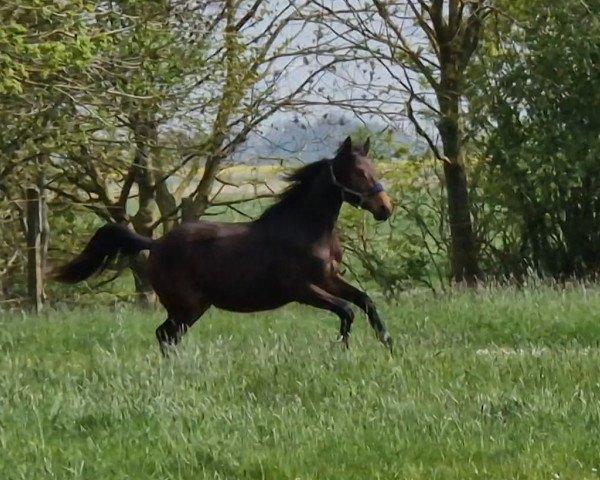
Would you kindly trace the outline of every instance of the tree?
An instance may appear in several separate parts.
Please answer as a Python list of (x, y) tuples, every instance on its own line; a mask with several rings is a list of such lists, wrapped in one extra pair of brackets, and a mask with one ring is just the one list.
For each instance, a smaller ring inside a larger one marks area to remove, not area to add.
[[(484, 21), (492, 10), (485, 0), (464, 1), (458, 0), (417, 0), (358, 2), (342, 0), (331, 2), (316, 1), (316, 11), (309, 18), (318, 25), (324, 42), (344, 44), (334, 55), (345, 57), (347, 61), (359, 61), (364, 67), (361, 83), (354, 82), (354, 90), (359, 91), (361, 96), (335, 101), (339, 105), (358, 105), (366, 112), (380, 115), (398, 123), (403, 115), (409, 118), (419, 135), (425, 138), (435, 156), (442, 162), (447, 196), (451, 243), (450, 259), (452, 275), (455, 281), (474, 284), (480, 273), (478, 262), (478, 249), (473, 233), (465, 153), (465, 142), (463, 126), (463, 109), (465, 88), (465, 72), (481, 38)], [(432, 119), (441, 140), (441, 148), (430, 133), (426, 123)], [(377, 74), (375, 61), (384, 74)]]
[(0, 277), (24, 270), (23, 244), (27, 233), (25, 214), (25, 190), (39, 182), (47, 166), (49, 156), (60, 145), (79, 139), (83, 132), (79, 125), (71, 120), (69, 97), (82, 89), (95, 53), (103, 42), (94, 25), (88, 21), (93, 3), (85, 0), (43, 3), (33, 0), (4, 2), (0, 8), (0, 67), (3, 73), (0, 83), (0, 199)]
[(484, 199), (499, 216), (490, 228), (512, 234), (501, 242), (496, 236), (494, 247), (498, 271), (503, 274), (522, 275), (529, 269), (540, 275), (558, 277), (597, 275), (600, 265), (597, 247), (600, 241), (600, 196), (600, 178), (597, 167), (600, 150), (600, 113), (597, 108), (599, 72), (600, 22), (595, 12), (600, 8), (600, 1), (556, 1), (508, 2), (502, 9), (514, 18), (500, 17), (495, 31), (501, 34), (487, 37), (483, 56), (471, 71), (471, 134), (478, 138), (484, 161), (482, 167)]
[(94, 30), (76, 10), (86, 12), (92, 4), (84, 0), (74, 0), (67, 3), (45, 5), (33, 0), (22, 2), (5, 2), (0, 9), (0, 64), (3, 74), (0, 80), (0, 117), (3, 127), (0, 134), (0, 193), (9, 195), (11, 175), (22, 172), (23, 168), (39, 161), (39, 157), (50, 152), (58, 140), (68, 135), (77, 135), (79, 131), (67, 118), (64, 109), (69, 95), (82, 88), (82, 82), (99, 42), (94, 37)]
[[(167, 231), (182, 220), (200, 217), (214, 200), (214, 187), (224, 163), (253, 130), (276, 112), (291, 105), (291, 101), (308, 88), (321, 69), (303, 69), (283, 90), (279, 86), (286, 75), (303, 53), (292, 42), (300, 31), (286, 28), (297, 20), (297, 10), (303, 6), (264, 0), (189, 3), (185, 1), (157, 2), (122, 0), (96, 6), (97, 23), (111, 38), (96, 58), (89, 91), (72, 96), (74, 115), (79, 125), (86, 125), (93, 133), (60, 155), (53, 156), (54, 180), (50, 188), (64, 198), (85, 205), (103, 219), (132, 225), (138, 233), (148, 236)], [(150, 290), (145, 280), (143, 258), (133, 265), (138, 290), (146, 296)], [(131, 216), (132, 196), (136, 198), (135, 213)]]

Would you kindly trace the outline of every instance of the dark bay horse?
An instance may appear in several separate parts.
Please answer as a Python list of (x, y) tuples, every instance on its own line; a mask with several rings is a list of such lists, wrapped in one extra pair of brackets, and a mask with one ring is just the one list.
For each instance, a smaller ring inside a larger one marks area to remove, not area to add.
[(107, 263), (119, 255), (135, 255), (143, 250), (149, 249), (148, 270), (151, 284), (169, 316), (157, 329), (155, 334), (164, 355), (166, 346), (178, 344), (182, 336), (211, 306), (235, 312), (251, 312), (271, 310), (292, 302), (297, 302), (333, 312), (341, 319), (340, 332), (342, 343), (347, 347), (354, 315), (351, 303), (365, 311), (378, 339), (392, 351), (392, 340), (369, 296), (342, 279), (339, 274), (342, 252), (335, 228), (343, 201), (371, 212), (375, 219), (382, 221), (390, 216), (393, 205), (378, 180), (373, 164), (368, 158), (369, 140), (362, 146), (353, 146), (350, 136), (344, 142), (333, 159), (326, 159), (309, 164), (297, 170), (288, 177), (290, 184), (275, 204), (268, 208), (256, 221), (240, 223), (192, 222), (178, 226), (159, 239), (154, 240), (141, 236), (118, 224), (107, 224), (98, 230), (78, 257), (58, 269), (54, 278), (65, 283), (77, 283), (103, 270)]

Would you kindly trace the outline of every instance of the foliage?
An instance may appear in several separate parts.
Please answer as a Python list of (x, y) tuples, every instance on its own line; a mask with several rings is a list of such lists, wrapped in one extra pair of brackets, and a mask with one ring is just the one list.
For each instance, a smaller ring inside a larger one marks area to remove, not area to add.
[(435, 169), (436, 161), (430, 158), (414, 158), (407, 156), (405, 147), (394, 143), (392, 136), (388, 133), (377, 135), (364, 131), (356, 133), (356, 138), (370, 136), (372, 141), (371, 154), (387, 192), (392, 199), (395, 209), (389, 222), (382, 224), (375, 223), (368, 212), (348, 207), (343, 208), (340, 225), (340, 233), (347, 256), (347, 270), (361, 283), (374, 281), (387, 299), (397, 299), (400, 292), (416, 286), (426, 286), (434, 290), (445, 287), (450, 279), (447, 259), (448, 245), (448, 234), (445, 224), (445, 196)]
[[(74, 210), (84, 207), (103, 220), (129, 224), (140, 233), (150, 236), (163, 233), (181, 221), (183, 199), (191, 199), (193, 217), (201, 215), (220, 192), (218, 175), (226, 160), (250, 132), (306, 89), (321, 67), (306, 68), (281, 90), (277, 87), (284, 78), (277, 61), (296, 52), (285, 26), (293, 21), (296, 5), (280, 5), (272, 1), (210, 2), (118, 0), (109, 3), (72, 0), (57, 2), (30, 0), (18, 4), (11, 2), (0, 6), (0, 65), (6, 73), (0, 81), (0, 120), (5, 127), (0, 133), (0, 199), (4, 215), (22, 216), (23, 187), (38, 180), (38, 175), (44, 173), (52, 199), (71, 203)], [(10, 256), (6, 241), (0, 238), (0, 254)], [(141, 280), (142, 261), (133, 264)], [(6, 239), (15, 237), (19, 229), (12, 228)], [(148, 285), (135, 284), (144, 292)]]
[(445, 223), (449, 225), (451, 274), (455, 282), (474, 285), (481, 276), (477, 247), (473, 232), (468, 176), (464, 161), (467, 143), (463, 128), (464, 121), (462, 105), (467, 86), (465, 71), (472, 60), (488, 18), (494, 10), (489, 0), (473, 0), (466, 2), (458, 0), (412, 0), (390, 1), (373, 0), (372, 2), (340, 2), (338, 9), (316, 3), (316, 12), (310, 19), (318, 25), (322, 45), (330, 41), (339, 46), (334, 56), (361, 67), (347, 82), (348, 87), (339, 93), (327, 90), (323, 96), (329, 101), (358, 112), (366, 111), (384, 118), (397, 128), (410, 121), (417, 135), (426, 141), (433, 156), (439, 160), (447, 199)]
[(103, 41), (96, 36), (97, 30), (88, 20), (89, 12), (93, 7), (93, 2), (74, 0), (43, 5), (38, 0), (26, 0), (22, 2), (4, 2), (0, 10), (0, 66), (3, 73), (0, 83), (0, 122), (3, 126), (0, 133), (0, 198), (13, 196), (18, 188), (10, 179), (21, 178), (20, 185), (27, 182), (29, 172), (33, 164), (41, 165), (47, 161), (47, 155), (56, 149), (57, 144), (65, 142), (67, 138), (81, 133), (78, 125), (70, 121), (69, 115), (71, 111), (70, 96), (85, 88), (85, 77), (89, 71), (93, 58)]
[(523, 291), (497, 290), (432, 298), (430, 294), (405, 295), (401, 307), (380, 306), (400, 351), (392, 359), (372, 336), (367, 320), (359, 316), (354, 323), (350, 353), (330, 345), (337, 332), (337, 320), (333, 314), (302, 308), (289, 308), (252, 317), (212, 311), (188, 332), (178, 355), (164, 362), (159, 356), (153, 330), (163, 319), (162, 314), (116, 309), (63, 310), (38, 318), (0, 313), (0, 444), (0, 477), (6, 480), (39, 478), (250, 479), (395, 479), (506, 479), (595, 478), (600, 459), (600, 438), (592, 433), (600, 414), (600, 387), (598, 383), (600, 324), (595, 317), (600, 305), (600, 291), (581, 286), (565, 292), (544, 288)]
[[(415, 284), (444, 289), (459, 260), (472, 266), (462, 272), (471, 279), (479, 264), (485, 277), (522, 278), (531, 273), (559, 278), (596, 276), (600, 267), (600, 179), (597, 172), (600, 120), (597, 89), (600, 40), (599, 0), (460, 2), (372, 2), (356, 9), (326, 8), (316, 2), (239, 1), (208, 2), (120, 0), (110, 2), (9, 0), (0, 5), (0, 193), (0, 297), (23, 293), (26, 251), (24, 189), (45, 177), (50, 204), (50, 265), (67, 252), (77, 252), (99, 222), (114, 221), (128, 224), (143, 234), (159, 236), (182, 220), (186, 204), (189, 216), (247, 219), (271, 193), (264, 183), (273, 175), (226, 168), (244, 140), (277, 112), (324, 103), (400, 124), (408, 118), (436, 156), (413, 158), (396, 145), (391, 131), (377, 136), (374, 149), (387, 188), (398, 205), (391, 222), (377, 226), (365, 213), (344, 207), (341, 229), (349, 254), (346, 268), (363, 283), (372, 278), (389, 299)], [(457, 239), (467, 240), (472, 217), (476, 242), (462, 247), (463, 258), (454, 254)], [(304, 45), (300, 37), (312, 28), (316, 44)], [(419, 35), (407, 36), (408, 25), (416, 19)], [(244, 202), (234, 214), (226, 209), (241, 198)], [(315, 114), (328, 121), (336, 115), (329, 110)], [(442, 41), (451, 30), (456, 33), (448, 44)], [(355, 78), (342, 68), (355, 66)], [(249, 183), (233, 196), (235, 185)], [(253, 195), (262, 199), (245, 203)], [(439, 141), (430, 134), (438, 129)], [(343, 40), (336, 32), (348, 32)]]
[(520, 23), (500, 22), (501, 38), (489, 38), (484, 59), (472, 73), (474, 89), (471, 93), (472, 123), (479, 138), (481, 155), (485, 157), (479, 172), (482, 197), (478, 202), (485, 203), (493, 214), (484, 244), (496, 265), (489, 265), (490, 274), (522, 275), (529, 269), (539, 274), (557, 277), (595, 275), (600, 265), (598, 246), (600, 239), (600, 199), (598, 195), (600, 180), (596, 160), (600, 152), (600, 113), (597, 107), (599, 97), (597, 86), (600, 76), (597, 66), (600, 43), (600, 19), (591, 13), (600, 7), (600, 2), (575, 1), (528, 2), (526, 6), (515, 6)]

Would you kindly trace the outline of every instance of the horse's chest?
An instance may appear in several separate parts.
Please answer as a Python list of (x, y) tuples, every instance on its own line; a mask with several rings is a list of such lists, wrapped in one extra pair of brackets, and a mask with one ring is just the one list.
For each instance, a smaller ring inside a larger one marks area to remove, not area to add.
[(318, 266), (318, 271), (325, 276), (336, 274), (339, 270), (341, 259), (340, 253), (333, 244), (328, 244), (315, 249), (313, 260)]

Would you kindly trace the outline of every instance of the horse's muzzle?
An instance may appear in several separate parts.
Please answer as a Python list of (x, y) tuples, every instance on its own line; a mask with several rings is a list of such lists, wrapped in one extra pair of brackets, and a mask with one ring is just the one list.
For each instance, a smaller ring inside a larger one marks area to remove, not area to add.
[(378, 221), (384, 221), (388, 219), (391, 215), (392, 211), (388, 207), (384, 205), (380, 205), (377, 209), (373, 214), (374, 218)]
[(372, 197), (372, 203), (369, 209), (377, 221), (384, 221), (388, 219), (391, 215), (393, 210), (393, 206), (391, 200), (387, 194), (383, 191), (378, 193)]

